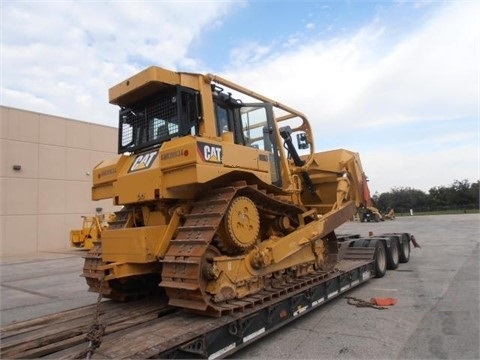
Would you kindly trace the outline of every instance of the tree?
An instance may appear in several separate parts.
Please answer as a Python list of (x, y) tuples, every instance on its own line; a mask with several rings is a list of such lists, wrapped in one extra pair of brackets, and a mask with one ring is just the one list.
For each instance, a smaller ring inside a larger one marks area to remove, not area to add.
[(473, 183), (472, 182), (470, 189), (470, 198), (473, 199), (473, 204), (475, 204), (477, 208), (479, 208), (480, 202), (480, 181), (478, 181)]
[(438, 207), (441, 206), (446, 206), (452, 203), (452, 197), (453, 199), (451, 188), (448, 188), (444, 186), (440, 186), (432, 188), (429, 191), (429, 200), (430, 206)]
[(433, 188), (429, 190), (430, 202), (432, 206), (455, 206), (459, 207), (470, 206), (474, 204), (478, 205), (479, 201), (478, 181), (474, 183), (470, 184), (468, 180), (454, 180), (453, 184), (449, 187), (442, 186)]
[(385, 211), (392, 208), (400, 212), (415, 208), (422, 207), (426, 206), (428, 202), (427, 195), (423, 191), (407, 187), (405, 188), (394, 188), (388, 193), (382, 193), (378, 198), (378, 203), (379, 208)]
[(403, 188), (394, 188), (389, 192), (380, 194), (376, 193), (373, 198), (380, 210), (385, 211), (391, 208), (398, 212), (406, 212), (410, 209), (417, 209), (419, 208), (433, 210), (441, 208), (470, 208), (474, 207), (478, 209), (480, 200), (480, 180), (472, 183), (465, 179), (463, 180), (456, 180), (449, 186), (439, 186), (431, 188), (427, 194), (420, 190), (407, 187)]
[(471, 191), (472, 186), (467, 179), (461, 181), (455, 180), (452, 185), (453, 193), (453, 202), (458, 205), (468, 205), (473, 204), (478, 202), (478, 197), (479, 196), (475, 197), (475, 193)]

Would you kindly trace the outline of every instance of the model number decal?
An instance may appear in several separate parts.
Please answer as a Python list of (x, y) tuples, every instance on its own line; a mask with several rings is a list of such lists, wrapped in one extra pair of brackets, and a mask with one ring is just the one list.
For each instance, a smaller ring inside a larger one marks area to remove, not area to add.
[(116, 174), (116, 168), (113, 168), (109, 169), (103, 170), (96, 176), (100, 179), (102, 177), (110, 175)]
[(180, 150), (176, 150), (163, 154), (161, 154), (161, 160), (167, 160), (183, 156), (188, 156), (189, 152), (188, 150), (178, 149)]
[(222, 147), (217, 145), (209, 144), (208, 143), (198, 142), (198, 151), (200, 156), (203, 160), (207, 162), (220, 163), (222, 162)]
[(260, 155), (258, 157), (260, 161), (268, 162), (268, 156), (264, 154), (258, 154)]
[(133, 163), (130, 168), (128, 172), (132, 172), (136, 171), (150, 168), (153, 163), (153, 162), (158, 154), (158, 151), (152, 151), (152, 152), (144, 154), (137, 155), (135, 158)]

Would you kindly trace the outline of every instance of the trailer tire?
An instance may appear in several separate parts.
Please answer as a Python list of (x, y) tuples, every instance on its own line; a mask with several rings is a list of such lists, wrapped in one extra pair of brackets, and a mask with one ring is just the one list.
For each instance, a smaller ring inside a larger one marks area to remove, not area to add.
[(353, 247), (366, 247), (368, 246), (368, 242), (364, 239), (357, 239), (359, 240), (355, 240), (352, 244)]
[(377, 278), (381, 278), (385, 276), (387, 269), (387, 260), (386, 249), (384, 243), (381, 241), (371, 241), (369, 245), (371, 247), (375, 247), (374, 257), (375, 265), (375, 277)]
[(399, 245), (398, 241), (396, 237), (391, 237), (390, 240), (389, 247), (388, 245), (386, 253), (387, 265), (387, 269), (390, 270), (394, 270), (398, 268), (399, 264)]
[(410, 234), (408, 233), (387, 233), (380, 235), (383, 236), (392, 236), (392, 235), (398, 238), (399, 242), (399, 262), (401, 263), (405, 263), (409, 262), (411, 250), (410, 239)]
[(404, 234), (399, 235), (401, 243), (399, 247), (399, 262), (402, 263), (408, 263), (409, 261), (411, 248), (410, 247), (410, 238), (408, 234), (404, 233)]

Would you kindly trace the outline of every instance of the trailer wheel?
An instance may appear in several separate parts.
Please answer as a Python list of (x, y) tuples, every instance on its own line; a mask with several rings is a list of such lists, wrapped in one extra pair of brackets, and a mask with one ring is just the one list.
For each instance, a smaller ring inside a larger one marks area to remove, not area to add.
[(395, 237), (391, 237), (389, 246), (390, 245), (387, 249), (386, 260), (387, 258), (387, 269), (392, 270), (397, 269), (399, 265), (399, 248), (398, 241)]
[(387, 269), (387, 259), (385, 246), (382, 241), (371, 241), (369, 245), (371, 247), (375, 246), (375, 251), (374, 255), (375, 263), (375, 277), (377, 278), (381, 278), (385, 276)]
[(401, 244), (399, 248), (399, 262), (402, 263), (408, 263), (409, 261), (411, 248), (410, 247), (410, 239), (408, 235), (404, 233), (400, 235), (401, 239)]
[(369, 242), (367, 242), (363, 239), (357, 239), (359, 240), (355, 240), (352, 244), (352, 246), (357, 248), (360, 247), (367, 247), (368, 243)]

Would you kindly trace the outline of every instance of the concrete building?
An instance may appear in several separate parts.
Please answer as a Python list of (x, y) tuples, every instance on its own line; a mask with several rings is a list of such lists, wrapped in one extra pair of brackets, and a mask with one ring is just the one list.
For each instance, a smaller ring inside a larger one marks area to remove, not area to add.
[(94, 215), (96, 207), (101, 207), (105, 213), (116, 210), (111, 200), (95, 202), (90, 199), (91, 173), (94, 166), (104, 159), (117, 156), (117, 129), (75, 120), (7, 107), (0, 106), (0, 257), (36, 253), (44, 251), (69, 248), (69, 234), (71, 229), (81, 228), (83, 215)]

